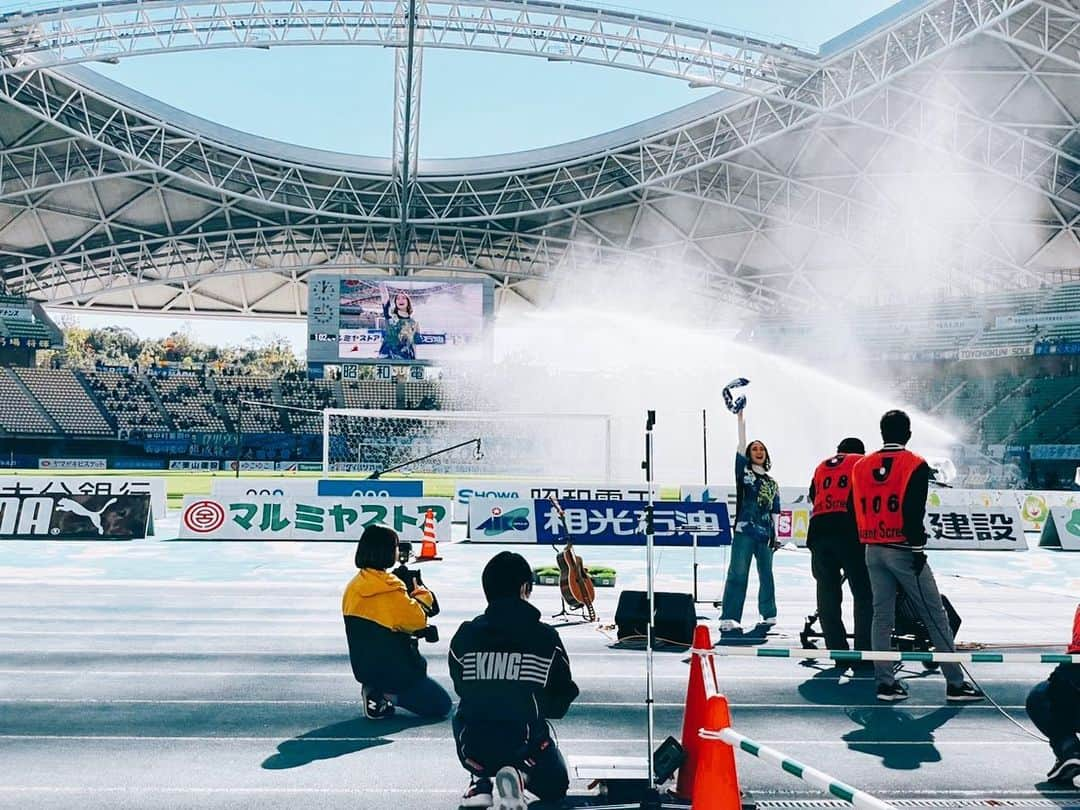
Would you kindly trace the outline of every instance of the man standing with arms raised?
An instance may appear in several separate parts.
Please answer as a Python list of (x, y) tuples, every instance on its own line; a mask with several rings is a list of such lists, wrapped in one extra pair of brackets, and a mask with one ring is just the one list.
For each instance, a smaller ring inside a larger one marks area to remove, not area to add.
[[(884, 414), (879, 423), (884, 447), (859, 461), (853, 468), (851, 506), (865, 551), (873, 598), (872, 645), (874, 651), (890, 650), (898, 592), (903, 592), (926, 627), (935, 652), (954, 652), (954, 639), (933, 574), (927, 563), (925, 552), (927, 537), (924, 522), (930, 470), (925, 460), (905, 447), (911, 436), (910, 418), (903, 411), (893, 410)], [(954, 703), (977, 701), (984, 698), (983, 692), (964, 680), (961, 666), (947, 663), (940, 666), (947, 682), (947, 702)], [(906, 687), (896, 679), (891, 662), (875, 662), (878, 701), (900, 702), (908, 697)]]

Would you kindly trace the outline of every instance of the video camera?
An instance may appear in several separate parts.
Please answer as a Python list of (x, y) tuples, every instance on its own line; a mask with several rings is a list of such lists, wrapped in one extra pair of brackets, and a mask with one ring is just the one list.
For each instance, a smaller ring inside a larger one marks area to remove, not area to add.
[[(412, 557), (412, 543), (405, 541), (398, 541), (398, 566), (390, 572), (405, 583), (406, 592), (411, 594), (414, 589), (418, 586), (426, 588), (419, 570), (408, 568), (407, 564)], [(433, 625), (429, 625), (411, 634), (415, 637), (433, 643), (439, 641), (438, 628)], [(431, 607), (427, 612), (429, 618), (438, 614), (440, 610), (437, 599), (432, 592), (433, 601)]]

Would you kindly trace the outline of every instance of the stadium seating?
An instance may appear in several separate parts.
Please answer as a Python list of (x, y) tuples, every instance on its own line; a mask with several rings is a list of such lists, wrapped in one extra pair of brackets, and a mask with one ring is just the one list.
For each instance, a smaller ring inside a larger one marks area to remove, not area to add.
[(66, 369), (52, 370), (24, 368), (14, 368), (14, 372), (67, 435), (115, 436), (115, 430), (106, 419), (102, 412), (72, 371)]
[(205, 432), (224, 432), (232, 430), (224, 422), (204, 377), (196, 374), (181, 374), (176, 376), (162, 377), (150, 375), (148, 379), (166, 409), (171, 420), (178, 430)]
[(101, 405), (115, 420), (119, 429), (131, 433), (168, 430), (170, 426), (165, 415), (153, 399), (141, 376), (112, 371), (83, 371), (82, 375)]
[[(283, 413), (281, 409), (276, 407), (261, 407), (255, 403), (266, 403), (271, 406), (283, 404), (275, 399), (272, 380), (268, 377), (246, 376), (219, 376), (212, 379), (214, 400), (224, 407), (233, 426), (239, 421), (241, 430), (246, 433), (257, 433), (280, 432), (286, 429), (282, 419)], [(241, 408), (241, 400), (245, 403)]]
[[(281, 395), (284, 404), (292, 408), (300, 408), (318, 411), (331, 407), (339, 407), (334, 383), (324, 380), (311, 381), (303, 377), (294, 378), (280, 380)], [(323, 420), (321, 414), (297, 410), (288, 410), (285, 415), (294, 433), (322, 434)]]
[(39, 412), (38, 406), (27, 394), (14, 377), (11, 369), (0, 369), (0, 425), (7, 433), (33, 435), (56, 434), (57, 430), (47, 418)]
[(393, 409), (397, 408), (396, 391), (396, 384), (391, 381), (347, 380), (342, 383), (345, 407), (350, 408), (385, 409)]

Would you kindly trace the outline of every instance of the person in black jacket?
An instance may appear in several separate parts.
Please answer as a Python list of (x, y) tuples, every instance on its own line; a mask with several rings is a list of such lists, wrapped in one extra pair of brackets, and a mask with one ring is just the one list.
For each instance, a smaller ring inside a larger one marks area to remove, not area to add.
[(818, 613), (827, 650), (849, 650), (847, 634), (842, 615), (842, 585), (845, 577), (854, 601), (854, 630), (855, 650), (870, 650), (873, 601), (869, 576), (866, 565), (864, 547), (860, 542), (854, 516), (848, 509), (853, 466), (865, 455), (865, 446), (859, 438), (849, 437), (839, 443), (836, 454), (821, 462), (816, 469), (809, 490), (809, 496), (813, 509), (807, 533), (807, 546), (811, 552), (811, 570), (816, 583), (816, 597)]
[[(1046, 776), (1049, 782), (1071, 785), (1080, 773), (1080, 739), (1077, 735), (1080, 730), (1080, 664), (1062, 663), (1055, 668), (1048, 678), (1035, 686), (1027, 696), (1026, 707), (1028, 715), (1041, 732), (1046, 735), (1056, 758), (1053, 766)], [(1074, 619), (1073, 639), (1067, 650), (1069, 654), (1080, 654), (1080, 607), (1077, 607)]]
[(460, 702), (452, 724), (459, 760), (473, 778), (460, 804), (462, 808), (494, 807), (498, 810), (524, 810), (527, 806), (523, 795), (526, 788), (544, 802), (556, 802), (565, 797), (569, 783), (567, 766), (553, 739), (547, 720), (562, 718), (580, 691), (572, 679), (567, 653), (556, 630), (540, 621), (541, 613), (529, 603), (534, 575), (527, 561), (520, 555), (506, 550), (494, 556), (483, 569), (482, 583), (488, 606), (483, 614), (462, 624), (450, 642), (449, 671)]

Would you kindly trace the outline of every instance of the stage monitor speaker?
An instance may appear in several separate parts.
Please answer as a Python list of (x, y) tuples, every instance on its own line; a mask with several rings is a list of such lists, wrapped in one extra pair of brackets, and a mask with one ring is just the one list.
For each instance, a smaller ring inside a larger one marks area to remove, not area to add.
[[(653, 633), (655, 642), (673, 642), (690, 646), (693, 641), (693, 635), (696, 622), (696, 608), (691, 594), (670, 592), (654, 592), (655, 612)], [(618, 638), (639, 637), (643, 643), (647, 633), (648, 607), (647, 591), (625, 590), (620, 595), (615, 616)]]

